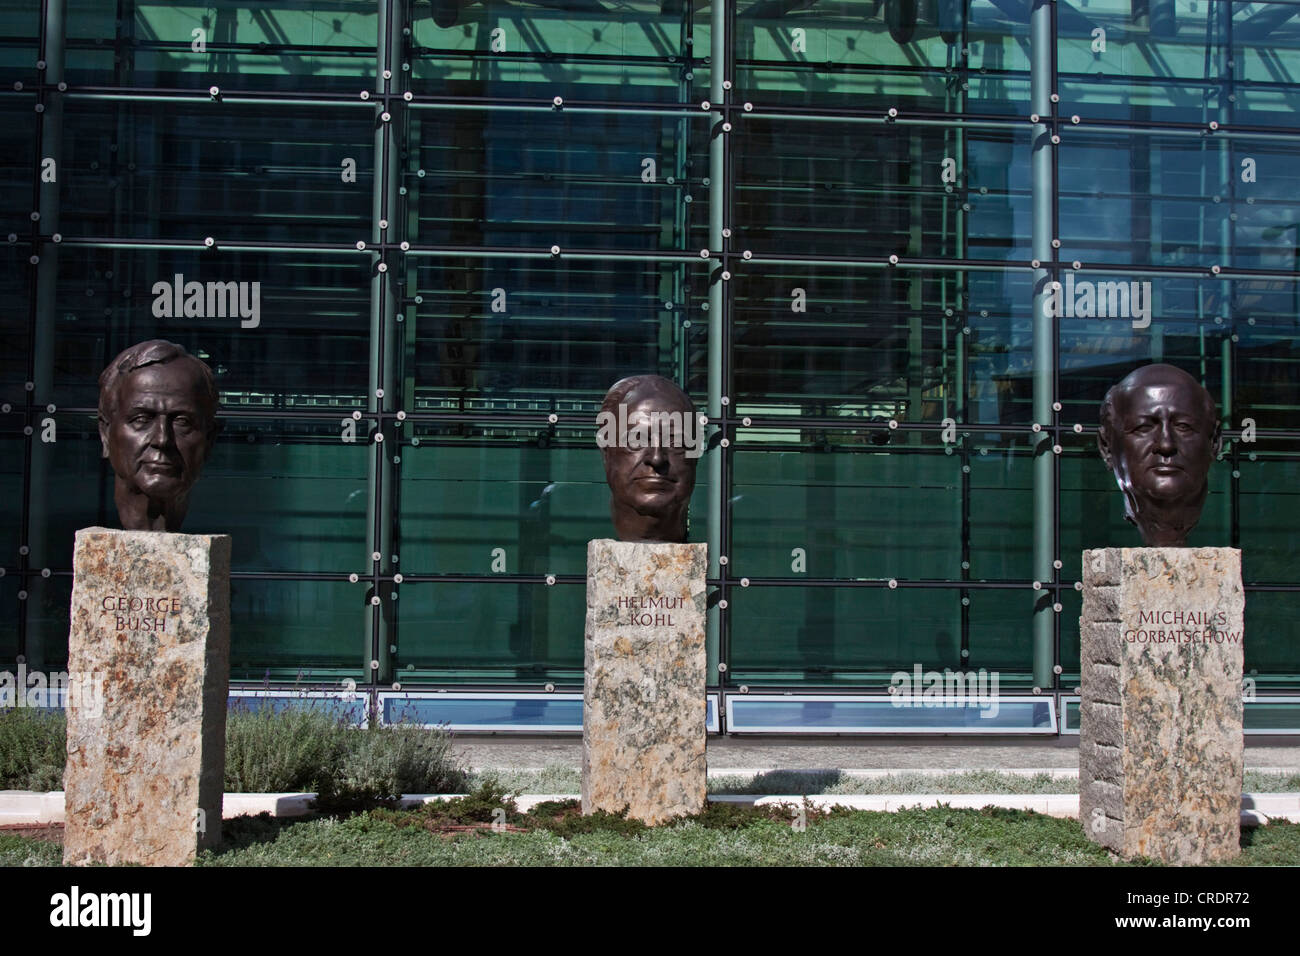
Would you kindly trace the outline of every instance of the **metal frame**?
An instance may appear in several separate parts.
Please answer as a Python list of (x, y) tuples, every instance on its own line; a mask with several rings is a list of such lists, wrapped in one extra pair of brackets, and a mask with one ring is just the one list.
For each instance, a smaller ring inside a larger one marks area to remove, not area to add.
[[(1053, 406), (1058, 394), (1059, 323), (1043, 317), (1044, 286), (1066, 268), (1051, 241), (1058, 235), (1059, 188), (1053, 139), (1063, 128), (1205, 138), (1209, 121), (1132, 123), (1087, 117), (1073, 125), (1052, 99), (1061, 79), (1056, 60), (1056, 3), (1031, 0), (1031, 106), (1039, 119), (954, 111), (890, 117), (843, 108), (743, 108), (736, 91), (723, 85), (736, 77), (736, 3), (710, 4), (709, 209), (708, 472), (711, 492), (707, 520), (710, 599), (708, 618), (709, 686), (716, 691), (732, 685), (726, 668), (733, 650), (729, 604), (739, 581), (733, 565), (720, 563), (732, 546), (728, 500), (732, 476), (731, 446), (743, 428), (809, 426), (833, 431), (869, 427), (861, 420), (839, 418), (738, 416), (732, 403), (733, 279), (750, 266), (804, 264), (859, 270), (1030, 272), (1034, 282), (1033, 426), (965, 422), (959, 427), (1024, 437), (1035, 446), (1033, 580), (900, 580), (897, 587), (952, 590), (1023, 589), (1032, 605), (1033, 682), (1046, 693), (1059, 692), (1060, 617), (1053, 609), (1075, 582), (1058, 568), (1060, 485), (1054, 446), (1069, 446), (1073, 428)], [(1032, 246), (1035, 262), (957, 258), (900, 260), (790, 254), (745, 256), (728, 235), (734, 218), (733, 144), (723, 127), (748, 118), (865, 124), (864, 132), (884, 124), (1029, 131), (1032, 138)], [(371, 445), (366, 545), (374, 558), (356, 573), (376, 598), (364, 617), (363, 665), (369, 665), (367, 690), (381, 694), (392, 678), (390, 654), (395, 617), (391, 595), (399, 582), (548, 583), (541, 575), (410, 574), (402, 577), (393, 561), (400, 477), (386, 449), (399, 444), (401, 421), (538, 425), (541, 415), (485, 413), (470, 415), (396, 408), (398, 271), (407, 258), (552, 258), (550, 250), (507, 247), (445, 248), (406, 242), (400, 151), (404, 121), (455, 109), (546, 111), (556, 106), (544, 98), (442, 96), (409, 91), (411, 73), (402, 69), (405, 19), (412, 5), (404, 0), (374, 0), (378, 17), (373, 76), (364, 101), (338, 91), (285, 95), (258, 91), (225, 91), (218, 109), (276, 105), (370, 110), (375, 117), (376, 170), (368, 244), (364, 252), (342, 243), (223, 242), (222, 251), (295, 252), (366, 257), (374, 271), (371, 283), (369, 389), (357, 409), (389, 442)], [(52, 240), (59, 226), (58, 189), (33, 172), (33, 190), (40, 219), (15, 245), (40, 257), (31, 273), (29, 383), (23, 402), (0, 417), (0, 430), (25, 429), (20, 554), (0, 557), (0, 572), (18, 581), (18, 652), (32, 656), (25, 598), (33, 581), (71, 575), (70, 569), (32, 567), (27, 546), (42, 537), (45, 460), (33, 451), (35, 431), (51, 394), (55, 284), (61, 247), (133, 250), (198, 250), (198, 242), (139, 241), (81, 236)], [(0, 90), (0, 98), (34, 99), (42, 108), (34, 156), (60, 155), (64, 101), (213, 103), (201, 90), (161, 90), (145, 87), (60, 87), (64, 82), (66, 0), (41, 0), (40, 79), (20, 92)], [(574, 113), (701, 117), (700, 103), (681, 103), (572, 101), (563, 108)], [(1300, 271), (1229, 268), (1215, 274), (1196, 266), (1148, 266), (1143, 273), (1217, 280), (1276, 278), (1300, 284)], [(565, 248), (563, 258), (579, 261), (700, 262), (694, 250), (643, 253)], [(1300, 130), (1235, 124), (1228, 105), (1212, 135), (1229, 140), (1300, 141)], [(750, 580), (753, 587), (891, 587), (890, 582), (799, 577)], [(229, 408), (230, 419), (327, 419), (334, 410)], [(348, 573), (236, 571), (236, 580), (344, 581)], [(1300, 592), (1300, 583), (1247, 583), (1246, 591)], [(1238, 480), (1231, 483), (1233, 542), (1239, 537)], [(582, 414), (556, 414), (555, 427), (590, 425)], [(940, 425), (897, 423), (899, 435), (936, 431)], [(1296, 440), (1300, 429), (1269, 429), (1261, 437)], [(1132, 273), (1132, 268), (1088, 264), (1090, 273)], [(62, 408), (60, 414), (94, 414), (94, 408)], [(582, 583), (579, 575), (560, 575), (556, 583)], [(1206, 87), (1235, 83), (1235, 79), (1204, 81)], [(686, 24), (697, 14), (686, 0)], [(962, 646), (966, 648), (968, 623), (963, 617)], [(969, 75), (962, 59), (957, 74)]]

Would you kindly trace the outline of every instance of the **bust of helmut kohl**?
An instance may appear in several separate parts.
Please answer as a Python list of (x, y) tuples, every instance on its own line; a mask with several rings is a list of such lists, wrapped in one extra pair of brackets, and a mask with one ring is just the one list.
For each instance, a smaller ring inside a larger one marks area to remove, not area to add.
[(607, 483), (611, 492), (610, 514), (619, 540), (626, 541), (685, 543), (687, 535), (688, 508), (695, 482), (696, 467), (703, 450), (702, 431), (691, 399), (677, 384), (658, 375), (637, 375), (619, 380), (607, 391), (598, 416), (597, 444), (601, 449)]
[(109, 460), (115, 475), (114, 497), (123, 529), (178, 532), (186, 515), (191, 488), (199, 476), (220, 428), (216, 417), (219, 409), (218, 393), (211, 368), (181, 346), (164, 340), (150, 340), (129, 347), (111, 361), (99, 378), (98, 424), (103, 456)]
[(1179, 368), (1164, 363), (1140, 367), (1108, 390), (1101, 406), (1098, 448), (1125, 498), (1125, 518), (1138, 527), (1146, 547), (1186, 547), (1186, 537), (1198, 522), (1208, 491), (1208, 471), (1222, 447), (1221, 428), (1213, 396), (1194, 378)]

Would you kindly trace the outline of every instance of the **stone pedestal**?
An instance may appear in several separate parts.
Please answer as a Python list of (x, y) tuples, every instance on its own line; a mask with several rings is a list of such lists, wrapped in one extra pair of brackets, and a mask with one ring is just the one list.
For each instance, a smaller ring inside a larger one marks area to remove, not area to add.
[(1224, 548), (1116, 548), (1085, 551), (1083, 557), (1083, 615), (1081, 619), (1080, 820), (1088, 837), (1126, 857), (1144, 856), (1174, 864), (1195, 864), (1230, 859), (1238, 855), (1243, 771), (1243, 594), (1239, 550)]
[(641, 543), (601, 539), (589, 541), (585, 657), (582, 812), (629, 810), (629, 816), (653, 824), (704, 809), (706, 795), (706, 664), (705, 619), (707, 557), (705, 544)]
[(66, 796), (65, 863), (181, 865), (192, 861), (200, 848), (220, 841), (229, 665), (229, 537), (87, 528), (76, 533), (68, 667), (71, 675), (95, 675), (104, 693), (99, 711), (69, 706), (65, 786)]

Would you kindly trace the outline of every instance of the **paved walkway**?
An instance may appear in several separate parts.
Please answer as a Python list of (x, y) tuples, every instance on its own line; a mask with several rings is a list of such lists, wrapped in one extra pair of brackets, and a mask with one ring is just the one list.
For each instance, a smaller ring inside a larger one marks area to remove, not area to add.
[[(970, 741), (951, 738), (837, 738), (825, 739), (710, 737), (708, 744), (709, 770), (741, 769), (782, 770), (810, 769), (957, 770), (977, 769), (1078, 768), (1078, 737), (1072, 737)], [(551, 765), (581, 768), (581, 741), (578, 737), (462, 736), (455, 738), (455, 747), (474, 768), (511, 769), (540, 768)], [(1245, 762), (1246, 768), (1293, 768), (1300, 771), (1300, 738), (1248, 738), (1246, 743)]]

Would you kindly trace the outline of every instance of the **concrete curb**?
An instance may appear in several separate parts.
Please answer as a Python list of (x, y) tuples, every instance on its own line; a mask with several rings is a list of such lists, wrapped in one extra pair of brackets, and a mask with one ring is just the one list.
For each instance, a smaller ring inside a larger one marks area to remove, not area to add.
[[(1078, 817), (1078, 796), (1074, 794), (919, 794), (877, 795), (712, 795), (710, 801), (751, 805), (794, 804), (822, 809), (839, 806), (860, 810), (892, 812), (919, 807), (983, 808), (990, 805), (1006, 809), (1025, 810), (1058, 817)], [(0, 791), (0, 825), (64, 823), (64, 792)], [(273, 816), (289, 818), (307, 814), (316, 794), (308, 793), (225, 794), (223, 804), (223, 819), (266, 812)], [(1300, 793), (1247, 793), (1242, 795), (1242, 826), (1259, 826), (1276, 819), (1300, 823)], [(528, 811), (541, 802), (577, 799), (576, 794), (527, 794), (515, 798), (520, 811)], [(401, 804), (408, 808), (463, 795), (405, 794)]]

